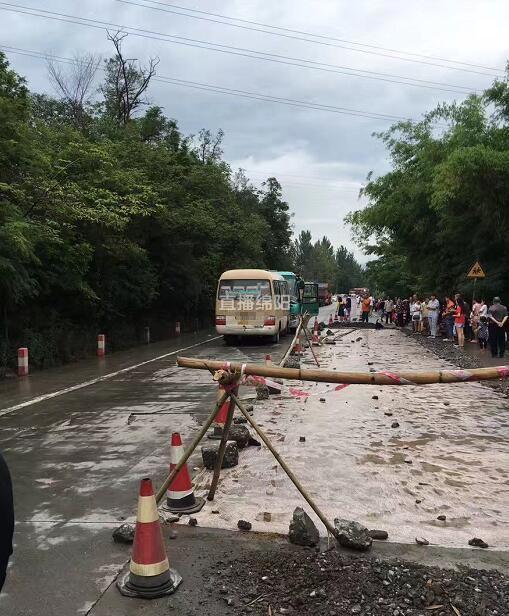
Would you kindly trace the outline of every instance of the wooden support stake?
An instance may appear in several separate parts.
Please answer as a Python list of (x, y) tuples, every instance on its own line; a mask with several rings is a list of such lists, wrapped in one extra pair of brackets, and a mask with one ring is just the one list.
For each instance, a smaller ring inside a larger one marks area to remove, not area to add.
[(223, 403), (230, 397), (229, 393), (225, 391), (216, 404), (213, 410), (197, 435), (174, 468), (166, 478), (156, 494), (156, 501), (158, 504), (165, 494), (168, 488), (180, 470), (187, 462), (203, 438), (210, 427)]
[[(215, 464), (213, 476), (209, 492), (207, 496), (207, 501), (213, 501), (217, 487), (227, 444), (229, 432), (233, 419), (235, 407), (235, 403), (232, 397), (230, 397), (227, 418), (223, 429), (223, 433), (221, 439)], [(232, 390), (236, 395), (238, 392), (238, 386)]]
[(329, 522), (325, 516), (312, 499), (288, 466), (275, 449), (267, 437), (247, 411), (236, 395), (232, 392), (231, 398), (247, 420), (271, 452), (297, 489), (322, 522), (330, 534), (331, 533), (335, 538), (336, 534), (334, 526)]
[(287, 350), (279, 364), (280, 367), (284, 367), (286, 361), (290, 355), (297, 340), (300, 333), (302, 326), (303, 322), (302, 317), (299, 317), (299, 322), (295, 333), (290, 345)]
[(304, 333), (309, 345), (309, 347), (314, 358), (315, 362), (317, 365), (317, 367), (320, 367), (320, 364), (316, 355), (314, 351), (313, 346), (308, 334), (306, 326), (304, 329)]

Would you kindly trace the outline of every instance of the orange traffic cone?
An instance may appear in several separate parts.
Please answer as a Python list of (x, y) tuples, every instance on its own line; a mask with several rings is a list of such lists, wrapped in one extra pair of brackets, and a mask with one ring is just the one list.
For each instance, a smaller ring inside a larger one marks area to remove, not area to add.
[[(203, 498), (195, 498), (194, 491), (186, 463), (181, 469), (175, 478), (169, 486), (167, 492), (166, 508), (173, 513), (179, 513), (188, 514), (197, 512), (203, 507), (205, 502)], [(170, 471), (171, 473), (183, 455), (183, 447), (180, 434), (177, 431), (172, 434), (170, 454)]]
[(148, 477), (141, 480), (140, 486), (136, 527), (133, 547), (129, 570), (117, 583), (120, 592), (125, 596), (151, 599), (161, 597), (173, 593), (182, 581), (180, 574), (175, 570), (170, 568), (164, 545), (152, 483)]
[(338, 322), (339, 320), (338, 313), (336, 312), (334, 316), (334, 322)]
[[(223, 432), (224, 426), (226, 422), (228, 413), (229, 405), (229, 397), (223, 404), (219, 410), (214, 421), (214, 427), (213, 432), (208, 434), (208, 438), (211, 439), (217, 440), (221, 439)], [(224, 388), (220, 383), (218, 389), (217, 399), (219, 400), (222, 396), (224, 392)]]
[(329, 317), (328, 327), (329, 326), (330, 328), (333, 324), (333, 321), (332, 312)]
[(312, 344), (317, 345), (319, 344), (319, 331), (317, 318), (315, 316), (315, 319), (313, 329)]
[(270, 354), (266, 354), (265, 357), (265, 365), (268, 366), (272, 366), (272, 361), (271, 356)]

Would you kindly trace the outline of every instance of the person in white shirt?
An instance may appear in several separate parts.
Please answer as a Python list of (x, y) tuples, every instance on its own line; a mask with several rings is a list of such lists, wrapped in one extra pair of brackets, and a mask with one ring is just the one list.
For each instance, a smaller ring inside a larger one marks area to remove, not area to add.
[(440, 308), (440, 304), (438, 300), (435, 295), (431, 295), (431, 299), (429, 300), (427, 305), (428, 309), (428, 316), (430, 328), (430, 335), (429, 337), (433, 338), (437, 337), (438, 324), (438, 320)]
[(418, 298), (414, 296), (414, 300), (411, 305), (410, 309), (413, 329), (413, 332), (416, 333), (420, 332), (421, 326), (421, 316), (422, 310), (421, 303)]

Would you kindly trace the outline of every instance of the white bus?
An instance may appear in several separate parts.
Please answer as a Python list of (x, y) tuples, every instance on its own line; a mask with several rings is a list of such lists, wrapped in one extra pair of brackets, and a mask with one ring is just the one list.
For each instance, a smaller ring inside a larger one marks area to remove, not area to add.
[(278, 342), (280, 335), (284, 335), (288, 332), (290, 309), (290, 296), (287, 282), (280, 274), (260, 269), (240, 269), (223, 272), (219, 280), (216, 298), (216, 331), (223, 336), (228, 345), (234, 342), (236, 336), (270, 336), (273, 342)]

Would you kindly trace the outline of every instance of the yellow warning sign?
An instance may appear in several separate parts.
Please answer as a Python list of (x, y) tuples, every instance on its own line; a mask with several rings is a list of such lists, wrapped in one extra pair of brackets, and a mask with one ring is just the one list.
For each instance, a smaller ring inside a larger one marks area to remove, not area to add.
[(472, 267), (467, 275), (468, 278), (484, 278), (485, 274), (479, 262), (477, 260)]

